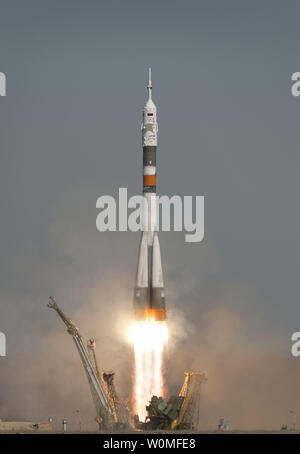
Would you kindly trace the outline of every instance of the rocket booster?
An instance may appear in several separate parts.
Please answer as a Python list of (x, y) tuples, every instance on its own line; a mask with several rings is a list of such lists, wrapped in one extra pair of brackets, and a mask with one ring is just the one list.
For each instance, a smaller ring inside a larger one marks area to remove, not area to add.
[(166, 316), (164, 287), (160, 248), (157, 231), (156, 182), (156, 156), (158, 127), (157, 120), (157, 110), (152, 98), (151, 68), (149, 68), (148, 87), (148, 98), (143, 110), (142, 131), (143, 161), (143, 195), (146, 202), (145, 205), (144, 221), (147, 223), (141, 236), (139, 251), (134, 300), (134, 320), (139, 321), (145, 320), (166, 321)]

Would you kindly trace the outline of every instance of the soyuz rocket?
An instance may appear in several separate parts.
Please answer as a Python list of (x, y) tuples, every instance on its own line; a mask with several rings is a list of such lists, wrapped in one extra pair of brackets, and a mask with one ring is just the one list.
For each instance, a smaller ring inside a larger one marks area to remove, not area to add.
[(160, 248), (157, 230), (156, 182), (156, 157), (158, 128), (157, 117), (157, 109), (152, 99), (152, 92), (151, 69), (149, 67), (148, 87), (148, 98), (143, 110), (142, 128), (143, 166), (143, 194), (145, 202), (145, 206), (144, 219), (146, 223), (141, 236), (139, 251), (134, 300), (134, 321), (144, 321), (151, 320), (161, 322), (166, 320), (165, 298), (163, 277)]

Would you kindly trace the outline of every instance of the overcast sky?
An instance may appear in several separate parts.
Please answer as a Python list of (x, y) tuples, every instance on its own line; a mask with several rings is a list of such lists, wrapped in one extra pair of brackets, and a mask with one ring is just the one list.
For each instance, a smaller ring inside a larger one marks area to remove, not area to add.
[[(184, 340), (177, 335), (180, 348), (187, 348), (192, 335), (202, 330), (206, 312), (223, 305), (239, 312), (245, 331), (242, 340), (259, 337), (262, 348), (268, 342), (288, 360), (291, 334), (300, 329), (299, 278), (300, 255), (299, 168), (299, 122), (300, 100), (291, 96), (291, 74), (300, 70), (299, 53), (300, 32), (299, 23), (300, 6), (298, 1), (157, 1), (77, 1), (0, 0), (0, 70), (7, 76), (7, 96), (0, 99), (0, 209), (1, 217), (0, 330), (7, 334), (8, 357), (0, 360), (3, 375), (0, 401), (11, 417), (30, 416), (32, 403), (39, 400), (40, 386), (47, 373), (27, 390), (33, 397), (24, 403), (27, 412), (19, 414), (6, 396), (16, 392), (23, 396), (21, 379), (13, 388), (9, 377), (22, 370), (27, 355), (39, 357), (35, 370), (59, 352), (55, 342), (44, 347), (42, 359), (37, 344), (51, 336), (67, 343), (75, 365), (79, 367), (74, 349), (55, 316), (45, 306), (49, 295), (54, 294), (65, 310), (90, 334), (101, 339), (116, 331), (114, 314), (131, 310), (139, 235), (131, 233), (100, 233), (96, 231), (96, 200), (100, 195), (116, 195), (119, 187), (127, 187), (130, 195), (139, 194), (142, 181), (141, 114), (146, 95), (147, 67), (152, 66), (153, 96), (159, 114), (158, 189), (159, 194), (205, 195), (205, 238), (200, 244), (185, 243), (182, 233), (164, 233), (160, 236), (168, 309), (181, 314), (191, 328)], [(90, 333), (89, 317), (94, 320), (96, 308), (103, 328)], [(112, 313), (103, 325), (103, 316), (111, 302), (117, 300)], [(290, 374), (297, 373), (300, 365), (294, 360)], [(107, 357), (107, 369), (110, 355), (99, 348), (99, 355)], [(47, 417), (45, 407), (35, 417)], [(212, 419), (220, 415), (217, 403)]]

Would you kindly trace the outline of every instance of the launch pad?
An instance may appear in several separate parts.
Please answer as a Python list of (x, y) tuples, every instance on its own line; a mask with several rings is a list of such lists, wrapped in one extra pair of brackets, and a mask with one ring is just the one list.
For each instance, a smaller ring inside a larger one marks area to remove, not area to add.
[(197, 372), (185, 372), (185, 380), (178, 395), (172, 396), (165, 402), (161, 396), (152, 396), (146, 408), (147, 415), (144, 421), (140, 421), (138, 416), (134, 414), (132, 407), (124, 402), (119, 396), (114, 383), (114, 372), (106, 373), (100, 370), (95, 352), (96, 348), (96, 343), (93, 338), (89, 339), (86, 348), (81, 335), (71, 318), (67, 317), (57, 304), (53, 297), (50, 297), (47, 306), (56, 311), (59, 316), (67, 327), (67, 331), (72, 337), (78, 352), (90, 385), (90, 389), (96, 412), (95, 420), (99, 426), (99, 430), (111, 430), (115, 431), (122, 430), (143, 430), (147, 431), (156, 430), (197, 430), (199, 423), (200, 399), (201, 389), (203, 384), (207, 379), (206, 374)]

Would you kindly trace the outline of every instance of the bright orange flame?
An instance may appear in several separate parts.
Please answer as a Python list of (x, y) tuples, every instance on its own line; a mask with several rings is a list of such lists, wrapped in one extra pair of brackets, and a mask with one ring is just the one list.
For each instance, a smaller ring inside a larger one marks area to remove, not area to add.
[(168, 338), (168, 330), (165, 322), (159, 322), (151, 320), (136, 322), (132, 322), (130, 333), (130, 340), (134, 347), (135, 361), (133, 398), (135, 409), (135, 414), (138, 414), (141, 421), (145, 420), (146, 414), (146, 406), (153, 395), (159, 396), (163, 396), (163, 350)]

